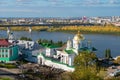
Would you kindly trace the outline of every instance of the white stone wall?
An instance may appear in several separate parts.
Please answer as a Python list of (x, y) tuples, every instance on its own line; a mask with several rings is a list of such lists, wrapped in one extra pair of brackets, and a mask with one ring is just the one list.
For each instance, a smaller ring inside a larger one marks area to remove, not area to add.
[(46, 56), (50, 56), (51, 50), (50, 48), (46, 48)]
[(45, 60), (45, 63), (44, 64), (48, 66), (55, 67), (53, 68), (64, 69), (62, 70), (73, 72), (74, 70), (74, 68), (68, 67), (68, 66), (63, 64), (55, 63), (49, 60)]
[[(35, 43), (34, 41), (28, 41), (22, 40), (18, 40), (18, 41), (17, 45), (21, 46), (22, 44), (22, 48), (24, 46), (27, 50), (29, 48), (31, 50)], [(12, 43), (14, 41), (15, 40), (10, 40), (8, 41)]]
[(46, 53), (45, 51), (46, 56), (54, 57), (53, 56), (55, 52), (54, 51), (54, 49), (48, 48), (47, 48), (46, 49)]
[(69, 67), (66, 65), (54, 62), (53, 62), (50, 60), (45, 59), (42, 55), (39, 55), (38, 58), (38, 64), (40, 64), (40, 57), (42, 60), (42, 65), (46, 65), (52, 67), (65, 70), (66, 71), (68, 71), (73, 72), (74, 70), (74, 68), (73, 67)]
[(77, 55), (75, 54), (71, 54), (71, 65), (73, 65), (75, 56)]

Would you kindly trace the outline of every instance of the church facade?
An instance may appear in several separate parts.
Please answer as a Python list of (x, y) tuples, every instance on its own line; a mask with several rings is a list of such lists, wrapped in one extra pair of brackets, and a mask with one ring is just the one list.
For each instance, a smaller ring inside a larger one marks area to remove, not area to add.
[(42, 48), (40, 51), (40, 53), (37, 57), (38, 61), (38, 64), (45, 65), (53, 67), (62, 69), (68, 71), (74, 71), (74, 64), (73, 64), (75, 56), (76, 56), (80, 53), (78, 52), (85, 51), (89, 51), (89, 52), (93, 51), (91, 46), (91, 42), (89, 41), (86, 42), (85, 37), (81, 34), (80, 33), (79, 31), (74, 37), (71, 41), (69, 38), (66, 44), (66, 46), (58, 48), (59, 47), (52, 47), (49, 45), (50, 46), (45, 46), (43, 50)]

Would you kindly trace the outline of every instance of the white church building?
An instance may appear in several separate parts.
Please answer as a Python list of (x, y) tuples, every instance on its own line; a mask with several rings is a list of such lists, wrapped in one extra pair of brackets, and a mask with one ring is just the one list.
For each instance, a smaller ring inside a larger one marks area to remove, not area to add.
[(68, 39), (66, 46), (60, 47), (60, 48), (52, 46), (53, 45), (47, 45), (43, 46), (44, 48), (40, 50), (40, 52), (38, 56), (37, 54), (38, 64), (50, 66), (56, 68), (62, 69), (66, 71), (74, 71), (74, 64), (73, 64), (75, 56), (79, 54), (80, 51), (93, 51), (92, 47), (91, 46), (91, 42), (89, 41), (86, 42), (86, 41), (83, 35), (78, 31), (78, 33), (74, 36), (73, 40)]

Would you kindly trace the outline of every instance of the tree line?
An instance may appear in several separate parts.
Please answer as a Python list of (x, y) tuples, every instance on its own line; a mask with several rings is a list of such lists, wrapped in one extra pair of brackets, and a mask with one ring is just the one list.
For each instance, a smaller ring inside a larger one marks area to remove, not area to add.
[(62, 46), (66, 43), (65, 42), (59, 41), (55, 42), (52, 40), (40, 39), (37, 41), (39, 44), (44, 44), (45, 43), (51, 45), (51, 44), (54, 45), (61, 47)]
[(78, 31), (78, 30), (82, 32), (93, 33), (113, 33), (111, 34), (116, 33), (120, 34), (120, 27), (116, 27), (111, 25), (107, 25), (105, 26), (71, 26), (57, 27), (52, 27), (47, 30), (50, 31)]

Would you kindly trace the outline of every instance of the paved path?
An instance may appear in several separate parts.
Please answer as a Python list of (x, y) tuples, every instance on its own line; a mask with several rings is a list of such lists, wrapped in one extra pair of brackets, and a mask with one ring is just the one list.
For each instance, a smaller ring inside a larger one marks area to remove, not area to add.
[(10, 69), (4, 68), (0, 68), (0, 75), (5, 74), (21, 74), (21, 73), (19, 69)]

